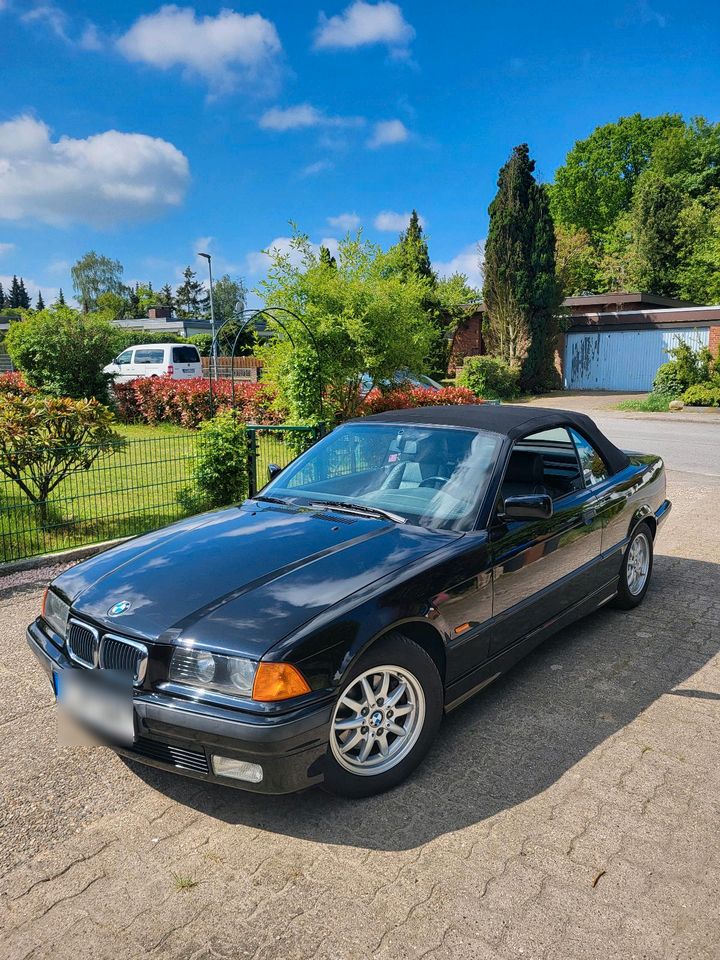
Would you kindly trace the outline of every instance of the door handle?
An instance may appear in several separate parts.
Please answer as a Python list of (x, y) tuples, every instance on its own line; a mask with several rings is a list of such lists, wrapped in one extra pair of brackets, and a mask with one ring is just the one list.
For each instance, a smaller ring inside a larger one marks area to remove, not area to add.
[(591, 507), (583, 510), (583, 520), (586, 525), (591, 525), (597, 516), (597, 509)]

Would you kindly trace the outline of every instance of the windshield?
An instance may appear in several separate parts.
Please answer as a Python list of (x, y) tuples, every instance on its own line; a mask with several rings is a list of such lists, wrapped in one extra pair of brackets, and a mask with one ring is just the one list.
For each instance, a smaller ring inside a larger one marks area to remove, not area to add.
[(263, 490), (263, 494), (304, 502), (328, 501), (391, 512), (411, 522), (435, 528), (465, 530), (471, 528), (495, 461), (500, 441), (495, 435), (473, 430), (446, 427), (375, 424), (347, 424), (337, 429), (288, 466)]

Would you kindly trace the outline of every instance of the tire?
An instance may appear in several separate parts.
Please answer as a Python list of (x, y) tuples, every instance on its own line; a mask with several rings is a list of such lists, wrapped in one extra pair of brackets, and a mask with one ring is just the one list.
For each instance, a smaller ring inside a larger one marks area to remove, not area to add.
[(650, 583), (653, 565), (653, 537), (652, 532), (648, 524), (643, 522), (638, 525), (633, 532), (621, 566), (617, 594), (612, 604), (618, 608), (628, 610), (638, 606), (644, 598)]
[[(443, 715), (443, 684), (435, 663), (425, 650), (399, 633), (393, 632), (374, 645), (355, 663), (350, 679), (344, 681), (332, 715), (323, 788), (332, 793), (353, 798), (367, 797), (387, 791), (406, 779), (425, 757), (435, 737)], [(401, 735), (393, 729), (404, 730)]]

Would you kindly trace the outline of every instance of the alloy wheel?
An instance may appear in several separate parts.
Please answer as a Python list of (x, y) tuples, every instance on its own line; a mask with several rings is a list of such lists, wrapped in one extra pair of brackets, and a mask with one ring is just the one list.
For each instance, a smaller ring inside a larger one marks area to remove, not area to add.
[(352, 681), (341, 694), (334, 712), (331, 728), (330, 743), (333, 756), (344, 769), (361, 776), (369, 776), (383, 773), (396, 765), (410, 753), (422, 730), (425, 716), (425, 695), (417, 678), (407, 669), (392, 665), (383, 665), (367, 670)]
[(627, 588), (633, 596), (638, 596), (645, 586), (649, 574), (651, 551), (649, 540), (646, 534), (641, 531), (633, 540), (629, 548), (626, 567)]

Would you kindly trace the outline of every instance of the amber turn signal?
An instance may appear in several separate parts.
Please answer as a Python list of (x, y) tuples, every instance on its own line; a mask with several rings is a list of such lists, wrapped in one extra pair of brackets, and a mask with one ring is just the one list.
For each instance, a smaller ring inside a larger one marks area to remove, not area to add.
[(259, 701), (267, 702), (284, 700), (311, 692), (310, 688), (305, 679), (297, 668), (287, 663), (259, 662), (253, 685), (252, 699)]
[(41, 616), (45, 616), (46, 605), (47, 601), (49, 587), (48, 589), (47, 586), (43, 594), (41, 605)]

